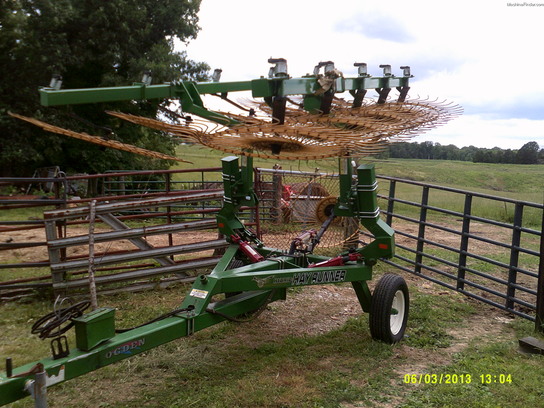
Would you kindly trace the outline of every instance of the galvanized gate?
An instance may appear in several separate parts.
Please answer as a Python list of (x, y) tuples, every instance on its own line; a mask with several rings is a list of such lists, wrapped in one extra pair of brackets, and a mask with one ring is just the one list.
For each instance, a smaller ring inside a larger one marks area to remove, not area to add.
[(544, 205), (540, 204), (389, 177), (381, 177), (382, 190), (389, 184), (388, 192), (383, 192), (380, 196), (386, 203), (384, 214), (389, 225), (395, 227), (397, 238), (397, 253), (395, 258), (384, 262), (495, 307), (532, 321), (536, 321), (537, 329), (543, 330), (544, 314), (544, 272), (543, 249)]

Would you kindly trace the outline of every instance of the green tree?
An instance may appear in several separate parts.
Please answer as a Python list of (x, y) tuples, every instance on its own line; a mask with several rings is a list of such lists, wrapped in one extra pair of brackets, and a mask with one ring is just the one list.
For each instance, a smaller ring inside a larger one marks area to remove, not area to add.
[(424, 159), (433, 159), (434, 147), (434, 143), (431, 141), (423, 141), (419, 146), (419, 158)]
[(503, 163), (515, 163), (515, 159), (516, 155), (514, 151), (511, 149), (506, 149), (504, 152), (503, 159)]
[(539, 147), (538, 142), (532, 141), (523, 145), (518, 151), (516, 155), (516, 162), (520, 164), (534, 164), (538, 163)]
[(165, 167), (168, 163), (97, 146), (44, 132), (27, 124), (18, 122), (7, 115), (8, 110), (41, 119), (59, 126), (85, 132), (172, 154), (174, 146), (172, 140), (162, 133), (124, 123), (105, 114), (105, 110), (118, 110), (143, 116), (156, 117), (161, 101), (130, 102), (45, 108), (39, 105), (38, 87), (48, 85), (52, 74), (62, 74), (64, 88), (73, 88), (126, 85), (140, 80), (144, 71), (152, 70), (154, 82), (182, 80), (205, 80), (209, 69), (208, 64), (191, 61), (184, 52), (175, 52), (173, 45), (176, 38), (186, 42), (196, 37), (199, 31), (198, 22), (199, 0), (1, 0), (0, 13), (0, 149), (0, 174), (28, 175), (34, 168), (47, 165), (60, 165), (64, 170), (98, 172), (111, 168), (128, 168), (132, 169)]
[(478, 148), (472, 145), (460, 148), (460, 160), (465, 161), (473, 161), (474, 157), (478, 150)]

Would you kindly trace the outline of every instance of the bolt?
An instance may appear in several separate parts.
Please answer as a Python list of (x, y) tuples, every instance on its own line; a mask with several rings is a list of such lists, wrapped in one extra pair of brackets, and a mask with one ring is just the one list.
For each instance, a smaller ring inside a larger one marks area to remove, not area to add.
[(391, 76), (391, 65), (387, 64), (383, 64), (378, 66), (381, 68), (383, 68), (383, 72), (384, 76)]

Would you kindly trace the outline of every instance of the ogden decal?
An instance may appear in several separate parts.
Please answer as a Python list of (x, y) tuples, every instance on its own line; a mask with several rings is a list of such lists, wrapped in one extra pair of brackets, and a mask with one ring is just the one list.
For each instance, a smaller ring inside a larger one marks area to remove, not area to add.
[(123, 354), (125, 355), (129, 355), (133, 354), (133, 350), (140, 350), (141, 346), (145, 345), (145, 338), (141, 339), (127, 342), (114, 349), (110, 351), (106, 354), (106, 358), (111, 358), (111, 357)]

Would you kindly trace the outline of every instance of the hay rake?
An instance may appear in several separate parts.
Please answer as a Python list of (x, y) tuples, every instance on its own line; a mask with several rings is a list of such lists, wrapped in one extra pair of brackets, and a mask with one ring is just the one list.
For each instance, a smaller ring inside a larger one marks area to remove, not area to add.
[[(0, 374), (0, 406), (32, 394), (37, 406), (46, 406), (46, 387), (89, 372), (226, 320), (237, 321), (240, 315), (263, 310), (268, 303), (286, 298), (287, 288), (350, 282), (364, 311), (368, 313), (372, 338), (394, 344), (404, 337), (409, 307), (409, 295), (406, 283), (401, 276), (387, 274), (378, 282), (372, 295), (367, 283), (372, 277), (373, 266), (382, 258), (394, 256), (394, 231), (380, 218), (376, 192), (377, 186), (373, 165), (352, 166), (352, 158), (378, 152), (388, 142), (408, 137), (446, 122), (461, 113), (459, 107), (434, 101), (407, 99), (411, 68), (402, 66), (403, 76), (393, 76), (389, 65), (382, 65), (383, 77), (368, 76), (366, 64), (357, 63), (358, 77), (346, 78), (329, 62), (317, 64), (312, 75), (292, 79), (287, 72), (287, 62), (282, 59), (270, 59), (271, 67), (268, 77), (243, 82), (220, 82), (217, 70), (213, 82), (202, 83), (184, 82), (155, 85), (145, 82), (124, 87), (71, 90), (44, 88), (40, 90), (42, 104), (46, 106), (160, 98), (178, 98), (183, 112), (200, 116), (182, 124), (173, 124), (116, 112), (109, 112), (119, 118), (166, 132), (192, 142), (238, 155), (222, 159), (224, 204), (217, 216), (217, 227), (230, 244), (224, 255), (210, 274), (199, 276), (179, 308), (140, 326), (125, 330), (115, 328), (114, 309), (102, 307), (84, 315), (85, 303), (59, 309), (37, 322), (34, 332), (52, 339), (52, 356), (17, 368), (7, 359), (6, 372)], [(238, 218), (237, 214), (241, 206), (254, 206), (257, 201), (253, 188), (253, 157), (270, 157), (278, 159), (309, 159), (339, 157), (340, 196), (326, 205), (327, 213), (320, 230), (302, 234), (293, 241), (289, 251), (268, 248)], [(371, 242), (361, 247), (356, 246), (332, 258), (316, 255), (312, 252), (335, 217), (354, 217), (374, 237)], [(220, 95), (224, 98), (236, 91), (251, 91), (253, 98), (263, 98), (264, 102), (248, 102), (242, 107), (249, 115), (215, 112), (205, 108), (200, 94)], [(76, 326), (76, 347), (70, 350), (64, 332), (65, 325)], [(368, 89), (375, 89), (379, 98), (374, 102), (366, 101), (365, 96)], [(336, 96), (347, 91), (352, 95), (350, 101), (340, 99)], [(389, 100), (390, 91), (397, 88), (397, 100)]]

